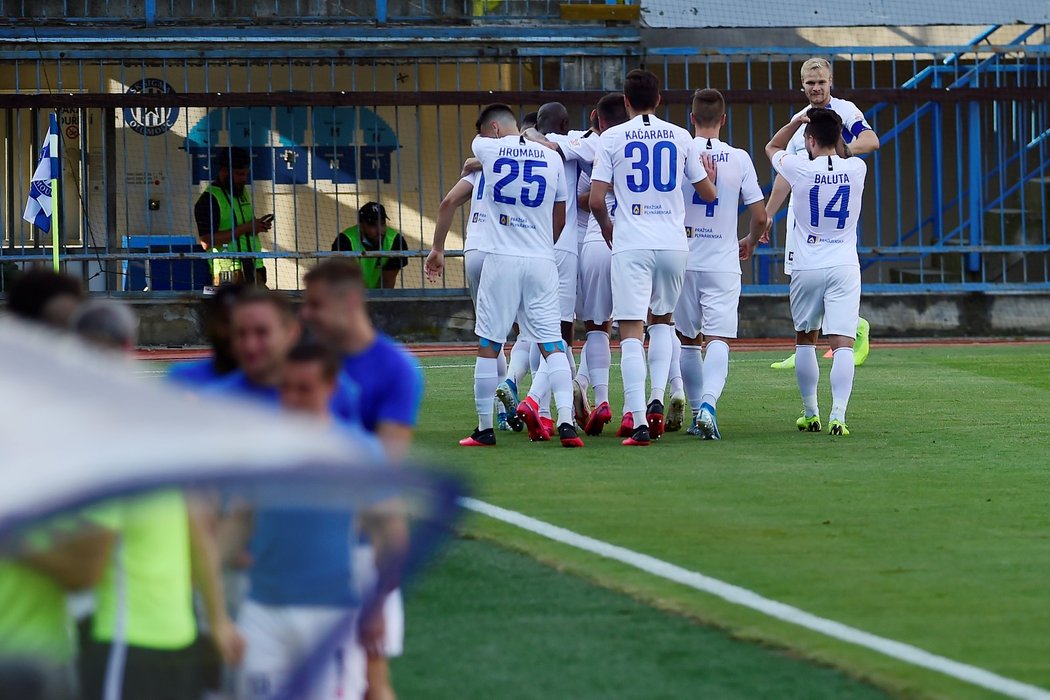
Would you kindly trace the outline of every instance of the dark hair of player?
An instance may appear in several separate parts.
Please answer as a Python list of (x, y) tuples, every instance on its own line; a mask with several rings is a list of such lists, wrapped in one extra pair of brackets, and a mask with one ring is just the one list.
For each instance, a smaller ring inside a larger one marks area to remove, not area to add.
[(659, 81), (656, 75), (652, 72), (639, 69), (633, 69), (625, 77), (623, 94), (635, 111), (653, 110), (659, 103), (660, 92)]
[(805, 135), (813, 137), (818, 145), (822, 147), (833, 147), (837, 145), (842, 133), (842, 121), (839, 115), (832, 110), (825, 108), (812, 108), (807, 112), (807, 116), (810, 120), (805, 129)]
[(25, 320), (36, 321), (44, 321), (46, 306), (56, 297), (67, 296), (80, 300), (83, 296), (81, 284), (77, 279), (65, 274), (43, 269), (32, 269), (19, 273), (8, 291), (7, 307), (12, 314)]
[(475, 125), (479, 133), (482, 125), (493, 120), (504, 120), (509, 117), (511, 119), (516, 119), (513, 110), (507, 105), (500, 103), (493, 103), (482, 107)]
[(597, 109), (592, 111), (592, 116), (589, 122), (589, 128), (596, 131), (600, 128), (600, 124)]
[(523, 115), (521, 119), (521, 125), (523, 129), (525, 129), (537, 126), (538, 116), (538, 111), (532, 111)]
[(304, 281), (307, 285), (317, 282), (327, 283), (330, 287), (355, 287), (362, 290), (364, 286), (363, 275), (360, 264), (356, 260), (344, 258), (330, 258), (318, 264), (304, 275)]
[(321, 366), (323, 378), (327, 381), (334, 381), (341, 369), (341, 364), (339, 356), (327, 347), (311, 340), (306, 340), (296, 345), (289, 353), (287, 357), (287, 362), (296, 364), (317, 363)]
[(624, 123), (628, 120), (623, 94), (615, 93), (611, 93), (602, 97), (599, 101), (597, 107), (597, 111), (598, 115), (605, 124), (607, 128)]
[(726, 111), (726, 102), (720, 91), (712, 88), (699, 89), (694, 93), (692, 101), (692, 113), (695, 123), (702, 128), (719, 126)]
[(284, 321), (295, 321), (295, 312), (291, 302), (287, 296), (279, 291), (262, 288), (247, 288), (234, 299), (232, 311), (250, 306), (259, 304), (271, 306)]

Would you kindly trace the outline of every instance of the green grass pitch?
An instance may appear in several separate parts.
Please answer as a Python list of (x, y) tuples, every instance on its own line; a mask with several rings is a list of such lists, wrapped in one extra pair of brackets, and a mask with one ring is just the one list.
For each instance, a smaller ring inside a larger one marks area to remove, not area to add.
[[(501, 433), (497, 449), (462, 449), (455, 444), (474, 427), (471, 358), (428, 358), (426, 397), (415, 452), (465, 475), (478, 498), (741, 586), (815, 614), (1035, 685), (1050, 687), (1050, 345), (877, 348), (858, 373), (849, 413), (850, 438), (798, 433), (793, 426), (800, 404), (792, 373), (770, 371), (771, 353), (736, 353), (718, 415), (723, 441), (707, 442), (673, 433), (648, 449), (623, 449), (614, 437), (589, 438), (583, 450), (565, 450), (552, 443), (530, 444), (523, 435)], [(406, 656), (394, 668), (404, 698), (738, 698), (995, 697), (985, 690), (782, 623), (701, 593), (476, 515), (463, 522), (468, 539), (455, 543), (409, 594)], [(827, 361), (822, 360), (821, 408), (825, 418), (830, 405)], [(612, 368), (614, 411), (620, 404), (619, 368)]]

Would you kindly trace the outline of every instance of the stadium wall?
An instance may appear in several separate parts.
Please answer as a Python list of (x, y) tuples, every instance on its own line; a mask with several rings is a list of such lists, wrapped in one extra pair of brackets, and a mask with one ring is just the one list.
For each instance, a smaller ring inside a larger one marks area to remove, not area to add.
[[(969, 293), (916, 295), (910, 294), (867, 295), (862, 297), (861, 314), (872, 323), (874, 337), (886, 339), (949, 338), (1050, 338), (1050, 294)], [(374, 298), (368, 303), (377, 327), (405, 342), (474, 343), (474, 315), (468, 297), (440, 298), (415, 295), (395, 298)], [(139, 298), (132, 301), (140, 317), (140, 341), (144, 346), (163, 347), (201, 346), (207, 344), (201, 333), (196, 300), (186, 299), (151, 300)], [(783, 296), (743, 296), (740, 307), (740, 338), (745, 339), (783, 338), (785, 346), (790, 344), (791, 319), (787, 299)]]

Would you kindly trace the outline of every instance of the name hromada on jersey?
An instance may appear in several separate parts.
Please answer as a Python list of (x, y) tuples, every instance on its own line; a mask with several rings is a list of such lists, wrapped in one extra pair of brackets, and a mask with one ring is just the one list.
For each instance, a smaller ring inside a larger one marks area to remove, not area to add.
[(486, 252), (516, 256), (554, 259), (553, 209), (555, 202), (566, 202), (567, 196), (563, 160), (555, 151), (531, 142), (520, 136), (508, 136), (497, 138), (477, 136), (472, 145), (474, 154), (482, 164), (482, 173), (485, 183), (484, 197), (490, 218), (489, 239), (481, 249)]

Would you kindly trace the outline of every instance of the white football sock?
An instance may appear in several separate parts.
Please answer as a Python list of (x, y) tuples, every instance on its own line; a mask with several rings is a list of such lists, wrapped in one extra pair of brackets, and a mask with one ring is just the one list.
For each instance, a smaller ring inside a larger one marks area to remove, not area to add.
[(817, 396), (819, 377), (819, 367), (816, 354), (816, 347), (812, 345), (796, 345), (796, 363), (795, 368), (797, 381), (804, 406), (806, 417), (810, 417), (819, 415)]
[(557, 409), (557, 418), (556, 425), (559, 426), (564, 423), (573, 424), (573, 401), (572, 378), (567, 356), (565, 352), (555, 352), (548, 355), (546, 359), (549, 381)]
[(498, 382), (500, 383), (504, 382), (507, 378), (508, 366), (505, 350), (502, 346), (496, 358), (497, 364)]
[(508, 369), (508, 379), (514, 382), (516, 388), (520, 386), (521, 382), (525, 375), (529, 370), (529, 349), (530, 343), (526, 340), (519, 337), (513, 345), (511, 350), (510, 361)]
[(533, 374), (533, 378), (528, 395), (538, 404), (540, 416), (550, 417), (549, 405), (551, 394), (551, 387), (549, 377), (549, 367), (546, 360), (541, 355), (539, 366)]
[(669, 372), (669, 380), (671, 396), (684, 391), (684, 385), (681, 367), (681, 354), (682, 344), (680, 339), (676, 333), (672, 333), (672, 349), (671, 362)]
[(692, 345), (683, 345), (681, 351), (681, 358), (680, 363), (687, 396), (694, 416), (699, 413), (703, 391), (703, 363), (701, 347)]
[(570, 366), (571, 376), (574, 377), (577, 375), (577, 368), (575, 359), (572, 353), (572, 349), (570, 344), (566, 343), (566, 347), (567, 349), (565, 353), (567, 362)]
[(844, 422), (848, 403), (851, 395), (855, 375), (854, 354), (853, 348), (843, 347), (834, 350), (832, 367), (830, 375), (832, 394), (832, 405), (830, 420), (836, 420)]
[(478, 426), (480, 430), (493, 429), (493, 396), (498, 385), (497, 362), (495, 358), (477, 357), (474, 374), (474, 397), (479, 420)]
[(580, 349), (580, 357), (575, 375), (576, 380), (580, 385), (584, 393), (586, 393), (591, 383), (585, 346)]
[(588, 331), (587, 338), (584, 348), (584, 359), (587, 364), (592, 384), (594, 389), (595, 405), (599, 405), (609, 400), (609, 378), (611, 362), (611, 351), (609, 334), (603, 331)]
[(715, 408), (724, 388), (729, 370), (729, 347), (724, 341), (718, 340), (708, 342), (703, 363), (703, 388), (702, 403), (707, 403)]
[(651, 387), (649, 401), (658, 400), (663, 403), (665, 398), (666, 386), (670, 372), (673, 330), (669, 324), (655, 324), (649, 327), (649, 339), (648, 362)]
[(645, 389), (646, 377), (646, 360), (641, 339), (631, 338), (621, 340), (621, 371), (624, 388), (624, 410), (633, 414), (635, 427), (639, 427), (647, 423), (646, 414)]
[(529, 352), (529, 362), (530, 370), (533, 375), (539, 370), (542, 359), (542, 354), (537, 343), (530, 343)]

